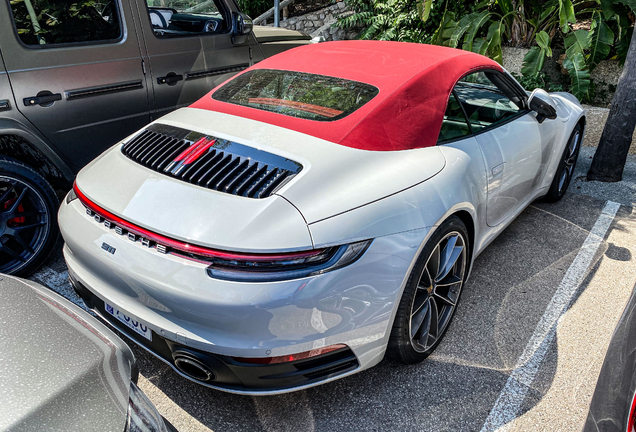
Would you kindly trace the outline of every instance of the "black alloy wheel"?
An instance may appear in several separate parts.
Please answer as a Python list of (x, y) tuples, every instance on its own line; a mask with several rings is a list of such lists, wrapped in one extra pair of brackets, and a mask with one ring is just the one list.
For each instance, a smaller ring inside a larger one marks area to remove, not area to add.
[(582, 143), (582, 127), (579, 123), (574, 129), (569, 139), (557, 169), (556, 173), (547, 195), (545, 196), (545, 200), (549, 202), (555, 202), (560, 200), (565, 194), (573, 176)]
[(456, 308), (467, 273), (470, 255), (467, 231), (462, 221), (456, 217), (451, 217), (437, 229), (424, 248), (409, 278), (397, 312), (389, 344), (389, 356), (408, 364), (417, 363), (429, 356), (440, 342), (450, 323)]
[(50, 185), (36, 172), (29, 167), (17, 161), (0, 157), (0, 273), (11, 274), (25, 276), (37, 269), (49, 255), (58, 237), (58, 233), (56, 213), (58, 203), (55, 193)]

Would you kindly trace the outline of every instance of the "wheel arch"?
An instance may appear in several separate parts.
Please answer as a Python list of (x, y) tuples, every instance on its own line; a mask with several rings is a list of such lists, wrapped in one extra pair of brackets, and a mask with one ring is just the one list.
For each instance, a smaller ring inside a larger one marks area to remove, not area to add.
[(23, 163), (34, 169), (56, 188), (69, 188), (74, 177), (74, 173), (64, 161), (47, 145), (45, 141), (21, 125), (7, 119), (0, 119), (0, 155)]

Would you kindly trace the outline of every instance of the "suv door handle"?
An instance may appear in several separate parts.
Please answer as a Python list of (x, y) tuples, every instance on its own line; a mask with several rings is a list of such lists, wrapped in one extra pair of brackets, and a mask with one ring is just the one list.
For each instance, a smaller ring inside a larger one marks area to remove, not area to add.
[(40, 92), (37, 96), (25, 98), (23, 100), (25, 106), (32, 106), (36, 105), (45, 106), (49, 106), (55, 102), (62, 100), (62, 96), (60, 93), (54, 94), (47, 92), (49, 94), (41, 94), (46, 92)]
[(11, 108), (11, 106), (9, 100), (0, 100), (0, 111), (4, 111), (12, 109)]
[(173, 72), (169, 72), (166, 76), (157, 78), (157, 83), (159, 84), (163, 84), (174, 85), (179, 81), (183, 80), (183, 75), (178, 75)]

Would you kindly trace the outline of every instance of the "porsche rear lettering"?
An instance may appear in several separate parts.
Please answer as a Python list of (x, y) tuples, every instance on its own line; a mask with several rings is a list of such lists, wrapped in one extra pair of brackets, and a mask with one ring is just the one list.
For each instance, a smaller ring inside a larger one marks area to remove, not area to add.
[[(128, 231), (120, 226), (117, 225), (113, 222), (105, 218), (87, 207), (86, 212), (92, 219), (101, 224), (102, 223), (108, 229), (114, 229), (116, 234), (127, 237), (130, 241), (135, 242), (139, 241), (142, 246), (149, 248), (155, 248), (159, 253), (166, 254), (168, 253), (168, 247), (157, 243), (149, 239)], [(115, 254), (116, 249), (106, 243), (102, 243), (101, 248), (112, 254)]]

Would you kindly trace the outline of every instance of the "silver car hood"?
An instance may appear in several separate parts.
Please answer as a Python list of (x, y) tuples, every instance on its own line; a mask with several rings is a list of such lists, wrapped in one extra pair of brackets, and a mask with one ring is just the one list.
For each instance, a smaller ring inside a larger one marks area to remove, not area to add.
[(307, 225), (342, 213), (394, 194), (426, 180), (441, 171), (446, 163), (441, 151), (437, 147), (395, 152), (379, 152), (353, 149), (283, 128), (217, 112), (186, 108), (165, 116), (156, 122), (229, 140), (290, 159), (302, 165), (302, 170), (273, 196), (263, 199), (249, 199), (202, 188), (148, 169), (124, 156), (118, 144), (80, 172), (77, 181), (78, 187), (90, 199), (112, 213), (140, 226), (164, 235), (204, 246), (237, 251), (290, 251), (311, 248), (313, 244)]
[(8, 276), (2, 274), (0, 284), (0, 344), (2, 351), (0, 358), (0, 393), (3, 397), (0, 409), (0, 431), (39, 431), (44, 430), (67, 431), (123, 431), (125, 426), (132, 364), (134, 357), (127, 346), (95, 319), (69, 302), (37, 284)]

